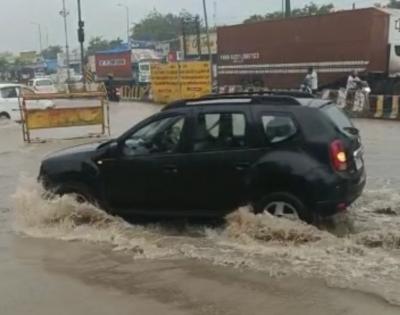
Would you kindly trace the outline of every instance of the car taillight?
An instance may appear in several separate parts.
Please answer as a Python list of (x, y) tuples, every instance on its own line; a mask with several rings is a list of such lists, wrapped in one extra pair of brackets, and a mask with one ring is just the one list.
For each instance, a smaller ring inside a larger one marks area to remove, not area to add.
[(338, 171), (345, 171), (347, 168), (347, 156), (345, 151), (344, 146), (341, 140), (336, 140), (331, 143), (330, 148), (330, 152), (332, 164), (335, 170)]

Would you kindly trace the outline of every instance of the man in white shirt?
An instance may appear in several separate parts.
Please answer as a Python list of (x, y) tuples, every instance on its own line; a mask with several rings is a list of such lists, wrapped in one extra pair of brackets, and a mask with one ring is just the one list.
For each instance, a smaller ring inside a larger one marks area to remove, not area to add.
[(353, 91), (357, 89), (357, 82), (358, 84), (361, 80), (358, 75), (358, 73), (357, 71), (353, 71), (349, 76), (347, 82), (346, 88), (347, 92), (349, 91)]
[(308, 70), (305, 80), (305, 82), (307, 82), (312, 90), (313, 95), (314, 94), (317, 92), (318, 88), (318, 75), (316, 71), (315, 71), (313, 67), (310, 67)]

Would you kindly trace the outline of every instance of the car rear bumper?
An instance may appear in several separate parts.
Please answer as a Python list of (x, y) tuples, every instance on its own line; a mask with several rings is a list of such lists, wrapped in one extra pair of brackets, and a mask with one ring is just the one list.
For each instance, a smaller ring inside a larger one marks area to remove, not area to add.
[(316, 211), (321, 217), (325, 217), (334, 215), (347, 209), (355, 200), (359, 198), (363, 191), (365, 187), (366, 183), (366, 174), (364, 169), (357, 178), (348, 179), (350, 178), (341, 178), (332, 185), (330, 189), (332, 193), (329, 194), (329, 196), (334, 198), (329, 198), (325, 200), (318, 201), (316, 204)]

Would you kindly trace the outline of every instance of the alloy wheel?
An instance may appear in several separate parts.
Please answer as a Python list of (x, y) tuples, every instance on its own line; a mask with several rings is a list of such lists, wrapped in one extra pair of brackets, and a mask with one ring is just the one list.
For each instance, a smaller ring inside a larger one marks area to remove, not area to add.
[(267, 204), (264, 208), (264, 212), (267, 212), (275, 216), (295, 221), (296, 220), (300, 220), (300, 218), (298, 212), (294, 206), (286, 202), (282, 201), (274, 201)]

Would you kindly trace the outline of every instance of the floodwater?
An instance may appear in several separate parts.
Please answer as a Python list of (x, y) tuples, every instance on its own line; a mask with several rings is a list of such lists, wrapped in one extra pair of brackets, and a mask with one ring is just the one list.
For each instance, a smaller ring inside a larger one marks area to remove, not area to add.
[[(46, 201), (41, 198), (41, 189), (35, 182), (41, 158), (49, 152), (89, 140), (60, 140), (96, 131), (95, 127), (88, 129), (68, 129), (36, 132), (34, 136), (54, 138), (44, 143), (23, 144), (20, 126), (13, 123), (0, 124), (0, 314), (188, 314), (400, 314), (400, 170), (398, 138), (400, 124), (396, 122), (364, 120), (357, 120), (356, 124), (361, 130), (365, 147), (369, 181), (365, 192), (343, 220), (352, 223), (355, 231), (343, 238), (301, 223), (292, 222), (265, 215), (253, 215), (246, 209), (241, 209), (227, 217), (224, 224), (210, 226), (201, 223), (167, 222), (141, 224), (112, 217), (89, 205), (82, 205), (67, 197)], [(111, 104), (112, 135), (117, 135), (143, 118), (160, 109), (156, 105), (133, 103)]]

